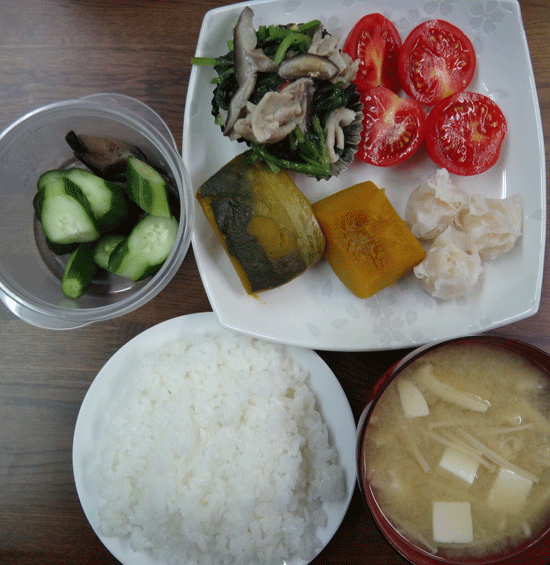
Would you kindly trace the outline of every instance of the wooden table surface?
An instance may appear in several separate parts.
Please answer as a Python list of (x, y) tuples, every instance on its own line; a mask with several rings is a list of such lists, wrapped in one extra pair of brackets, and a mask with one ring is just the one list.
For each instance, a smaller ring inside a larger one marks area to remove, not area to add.
[[(38, 329), (19, 320), (0, 304), (0, 565), (118, 564), (104, 547), (87, 522), (78, 499), (72, 475), (71, 450), (73, 431), (79, 408), (90, 383), (107, 360), (124, 344), (147, 328), (172, 317), (211, 310), (191, 249), (178, 273), (163, 292), (139, 310), (118, 319), (61, 332)], [(48, 103), (98, 92), (116, 92), (134, 97), (150, 105), (164, 118), (179, 144), (190, 68), (203, 16), (209, 10), (228, 3), (224, 0), (0, 0), (0, 130), (28, 111)], [(315, 559), (314, 564), (405, 564), (378, 533), (357, 491), (342, 525), (325, 550)], [(550, 131), (550, 7), (549, 0), (520, 0), (521, 10), (531, 53), (545, 133)], [(371, 353), (319, 352), (342, 382), (356, 417), (361, 413), (368, 392), (378, 374), (403, 355), (402, 351)], [(539, 312), (532, 317), (499, 329), (496, 333), (522, 339), (550, 352), (550, 278), (546, 272)], [(550, 149), (545, 135), (547, 164)]]

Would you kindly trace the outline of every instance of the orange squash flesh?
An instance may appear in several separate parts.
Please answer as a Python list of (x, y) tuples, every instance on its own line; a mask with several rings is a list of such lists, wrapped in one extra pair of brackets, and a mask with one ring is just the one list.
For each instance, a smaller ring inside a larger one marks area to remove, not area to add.
[(340, 191), (317, 202), (312, 205), (313, 211), (324, 233), (326, 242), (325, 257), (338, 277), (354, 295), (360, 298), (366, 298), (393, 284), (403, 275), (423, 260), (426, 254), (423, 248), (397, 213), (389, 201), (383, 189), (379, 189), (374, 183), (367, 181)]

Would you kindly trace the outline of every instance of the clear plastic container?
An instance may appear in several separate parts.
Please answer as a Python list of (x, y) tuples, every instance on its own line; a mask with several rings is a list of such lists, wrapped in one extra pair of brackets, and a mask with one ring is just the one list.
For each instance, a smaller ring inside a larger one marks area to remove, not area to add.
[[(69, 329), (127, 314), (151, 300), (168, 284), (178, 270), (189, 248), (194, 214), (190, 181), (173, 137), (165, 122), (149, 107), (135, 99), (115, 94), (99, 94), (79, 99), (55, 103), (35, 110), (18, 119), (0, 135), (0, 241), (0, 299), (11, 312), (28, 323), (47, 329)], [(53, 255), (45, 245), (40, 227), (36, 221), (32, 202), (39, 176), (46, 170), (80, 165), (64, 138), (70, 130), (80, 134), (120, 139), (140, 148), (149, 159), (171, 174), (177, 188), (180, 204), (180, 218), (178, 234), (170, 255), (156, 275), (138, 284), (115, 276), (95, 281), (90, 291), (75, 301), (62, 295), (60, 280), (64, 258)]]

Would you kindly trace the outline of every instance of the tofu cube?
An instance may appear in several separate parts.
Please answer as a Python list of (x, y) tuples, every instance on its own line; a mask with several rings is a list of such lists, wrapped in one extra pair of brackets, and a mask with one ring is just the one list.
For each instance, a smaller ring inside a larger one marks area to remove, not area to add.
[(501, 467), (497, 477), (489, 493), (487, 501), (492, 508), (515, 514), (519, 512), (523, 506), (528, 495), (533, 485), (532, 481), (510, 470)]
[(473, 526), (470, 502), (453, 502), (433, 501), (433, 538), (435, 542), (442, 543), (471, 543), (473, 540)]
[(440, 461), (439, 465), (459, 478), (472, 485), (477, 475), (479, 463), (467, 455), (457, 451), (451, 448), (447, 448), (444, 453)]

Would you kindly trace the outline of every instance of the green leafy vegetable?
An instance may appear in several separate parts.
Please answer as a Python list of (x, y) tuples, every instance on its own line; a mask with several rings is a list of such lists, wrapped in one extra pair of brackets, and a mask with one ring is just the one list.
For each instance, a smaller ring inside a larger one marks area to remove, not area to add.
[[(304, 132), (299, 126), (281, 142), (266, 144), (259, 144), (240, 138), (239, 141), (244, 142), (250, 147), (249, 159), (264, 161), (275, 171), (283, 169), (321, 178), (331, 177), (331, 168), (326, 145), (326, 121), (331, 112), (342, 107), (354, 108), (360, 100), (354, 84), (335, 83), (317, 80), (311, 108), (311, 118)], [(314, 35), (321, 24), (319, 20), (312, 20), (302, 24), (261, 26), (256, 30), (257, 48), (261, 50), (278, 65), (289, 56), (308, 52)], [(229, 52), (217, 58), (197, 57), (192, 59), (192, 64), (213, 66), (217, 76), (210, 81), (215, 85), (212, 101), (212, 113), (215, 118), (215, 123), (223, 129), (225, 120), (221, 116), (229, 109), (230, 101), (238, 89), (235, 73), (235, 56), (232, 42), (228, 42)], [(250, 102), (258, 104), (267, 92), (280, 90), (285, 82), (276, 72), (266, 73), (259, 72)]]
[(325, 142), (326, 135), (317, 116), (312, 116), (312, 127), (313, 131), (309, 134), (305, 135), (300, 128), (296, 127), (286, 140), (291, 153), (300, 153), (301, 161), (293, 161), (288, 158), (289, 152), (282, 149), (276, 150), (273, 145), (269, 146), (265, 144), (256, 144), (252, 146), (250, 159), (265, 161), (275, 173), (282, 169), (319, 177), (325, 177), (331, 169)]
[(280, 64), (285, 58), (287, 53), (291, 46), (297, 45), (300, 46), (300, 52), (306, 52), (309, 47), (310, 47), (312, 40), (309, 36), (301, 33), (294, 32), (289, 34), (281, 41), (273, 58), (273, 59), (276, 64)]

